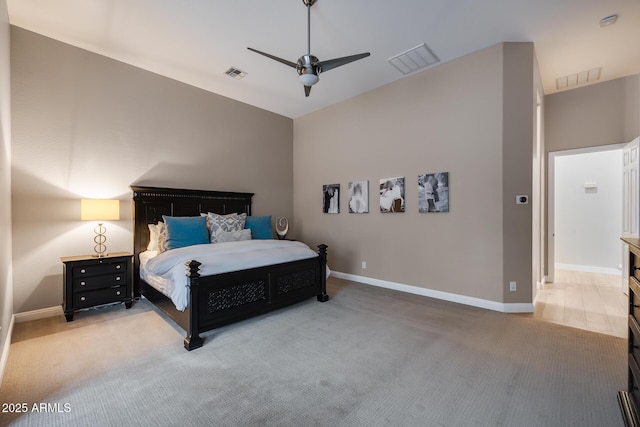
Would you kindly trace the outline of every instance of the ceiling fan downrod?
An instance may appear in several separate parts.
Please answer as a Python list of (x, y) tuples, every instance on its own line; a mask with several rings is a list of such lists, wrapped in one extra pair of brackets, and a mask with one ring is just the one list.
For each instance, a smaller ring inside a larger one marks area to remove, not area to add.
[(308, 41), (307, 46), (307, 54), (311, 56), (310, 42), (311, 32), (310, 28), (311, 24), (310, 11), (311, 7), (315, 4), (317, 0), (302, 0), (305, 5), (306, 5), (307, 9), (307, 41)]

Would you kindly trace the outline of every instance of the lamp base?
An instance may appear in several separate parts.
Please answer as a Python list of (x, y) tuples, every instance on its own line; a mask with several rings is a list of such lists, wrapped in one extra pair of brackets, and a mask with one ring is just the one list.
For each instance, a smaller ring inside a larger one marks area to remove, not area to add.
[(92, 254), (92, 257), (97, 258), (101, 258), (109, 256), (109, 254), (107, 253), (96, 253)]
[(91, 257), (101, 258), (107, 256), (106, 249), (107, 249), (105, 243), (107, 239), (105, 235), (107, 229), (103, 225), (103, 223), (98, 223), (94, 230), (95, 234), (94, 241), (96, 244), (94, 247), (94, 253)]

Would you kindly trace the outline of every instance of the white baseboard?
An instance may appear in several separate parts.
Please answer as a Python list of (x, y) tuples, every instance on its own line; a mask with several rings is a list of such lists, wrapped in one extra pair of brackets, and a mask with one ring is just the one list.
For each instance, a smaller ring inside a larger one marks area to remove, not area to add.
[(566, 264), (556, 263), (555, 266), (556, 269), (576, 271), (584, 272), (605, 274), (616, 275), (622, 275), (621, 269), (603, 267), (580, 265)]
[(332, 271), (331, 276), (338, 278), (389, 289), (433, 298), (496, 311), (507, 313), (530, 313), (534, 311), (533, 303), (503, 303), (461, 295), (409, 285), (345, 273)]
[(1, 387), (5, 370), (9, 355), (9, 351), (11, 343), (12, 338), (12, 334), (15, 321), (15, 315), (12, 315), (9, 326), (6, 340), (2, 349), (2, 353), (0, 357), (0, 387)]
[(35, 320), (62, 315), (63, 311), (61, 306), (54, 306), (52, 307), (14, 314), (15, 320), (16, 323), (20, 323)]

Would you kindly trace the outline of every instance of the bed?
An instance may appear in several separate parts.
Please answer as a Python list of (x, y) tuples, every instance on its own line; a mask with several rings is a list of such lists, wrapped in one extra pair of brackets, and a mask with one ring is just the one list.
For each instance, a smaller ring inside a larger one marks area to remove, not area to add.
[(176, 217), (197, 216), (202, 213), (211, 212), (223, 215), (231, 213), (245, 213), (251, 216), (251, 202), (253, 193), (225, 192), (132, 186), (133, 196), (134, 242), (134, 297), (145, 297), (187, 332), (183, 346), (189, 351), (201, 347), (204, 341), (200, 334), (212, 329), (300, 302), (314, 296), (322, 303), (329, 300), (326, 290), (327, 245), (319, 244), (317, 256), (299, 260), (210, 275), (201, 274), (202, 263), (195, 259), (189, 259), (184, 267), (188, 287), (186, 309), (179, 310), (170, 297), (159, 291), (140, 277), (140, 255), (146, 251), (150, 238), (149, 224), (155, 224), (163, 219), (163, 215)]

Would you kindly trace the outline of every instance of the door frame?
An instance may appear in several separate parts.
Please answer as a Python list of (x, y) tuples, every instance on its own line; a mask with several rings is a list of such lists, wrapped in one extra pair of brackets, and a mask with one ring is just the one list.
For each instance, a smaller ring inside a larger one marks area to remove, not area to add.
[(553, 282), (555, 277), (555, 161), (556, 157), (571, 155), (593, 153), (623, 149), (628, 143), (613, 144), (582, 148), (549, 152), (548, 155), (548, 181), (547, 202), (548, 210), (547, 233), (548, 238), (547, 253), (547, 274), (544, 282)]

